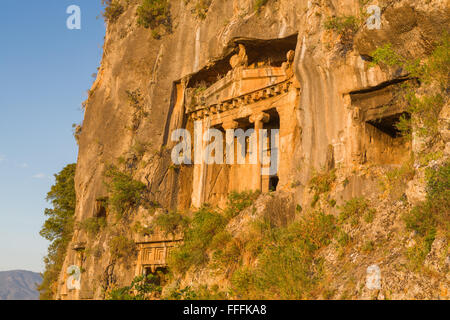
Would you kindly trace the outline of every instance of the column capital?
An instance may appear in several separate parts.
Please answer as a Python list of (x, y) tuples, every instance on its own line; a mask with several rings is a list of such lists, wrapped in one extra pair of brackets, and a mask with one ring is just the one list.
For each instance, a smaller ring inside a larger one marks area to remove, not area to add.
[(259, 122), (267, 123), (270, 119), (270, 115), (264, 112), (259, 112), (261, 113), (258, 113), (251, 115), (249, 119), (250, 123), (254, 123)]
[(238, 128), (239, 124), (237, 121), (231, 120), (227, 120), (229, 121), (224, 121), (222, 124), (223, 129), (226, 130), (230, 129), (234, 129)]

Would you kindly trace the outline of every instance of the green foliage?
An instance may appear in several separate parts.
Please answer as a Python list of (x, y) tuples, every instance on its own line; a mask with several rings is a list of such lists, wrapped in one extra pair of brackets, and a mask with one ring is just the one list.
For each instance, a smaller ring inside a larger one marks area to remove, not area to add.
[(447, 33), (445, 33), (442, 38), (441, 42), (439, 44), (434, 50), (426, 66), (427, 68), (427, 72), (426, 74), (429, 79), (431, 78), (435, 81), (440, 85), (442, 89), (446, 89), (449, 87), (450, 77), (449, 78), (450, 70), (450, 35)]
[(310, 181), (309, 184), (310, 191), (314, 191), (313, 199), (311, 205), (313, 208), (320, 199), (320, 194), (326, 193), (330, 191), (332, 186), (336, 179), (336, 169), (322, 173), (315, 173), (315, 174)]
[(363, 245), (361, 249), (363, 252), (367, 253), (371, 252), (375, 249), (375, 245), (374, 241), (366, 241)]
[(261, 193), (258, 191), (250, 191), (238, 193), (233, 191), (228, 196), (227, 207), (225, 211), (226, 218), (232, 218), (239, 214), (243, 210), (248, 207), (252, 205), (255, 200), (256, 200)]
[(98, 234), (107, 224), (106, 219), (105, 217), (92, 217), (86, 219), (80, 223), (80, 227), (86, 231), (90, 236), (94, 236)]
[(388, 66), (404, 66), (405, 64), (405, 59), (394, 51), (391, 44), (387, 44), (385, 45), (377, 48), (371, 55), (373, 59), (370, 66), (374, 66), (382, 63), (387, 65)]
[(316, 195), (317, 194), (320, 194), (325, 193), (330, 191), (332, 183), (336, 180), (336, 171), (334, 170), (330, 170), (332, 171), (325, 172), (321, 174), (317, 173), (316, 173), (310, 181), (310, 190), (314, 191)]
[(221, 268), (225, 266), (224, 260), (230, 265), (239, 261), (240, 250), (236, 243), (232, 238), (225, 230), (226, 225), (231, 219), (235, 217), (243, 210), (251, 205), (258, 196), (259, 192), (250, 192), (241, 193), (233, 192), (229, 195), (226, 209), (222, 213), (208, 205), (205, 205), (194, 213), (193, 220), (187, 223), (185, 219), (180, 218), (178, 214), (173, 214), (174, 216), (166, 218), (168, 222), (162, 221), (168, 226), (165, 230), (177, 230), (184, 227), (184, 242), (180, 247), (173, 251), (169, 259), (169, 267), (177, 272), (183, 273), (188, 270), (191, 266), (198, 266), (208, 262), (208, 249), (212, 250), (214, 263), (217, 268)]
[(408, 59), (402, 56), (395, 51), (390, 43), (376, 49), (371, 55), (373, 59), (371, 65), (384, 64), (388, 66), (395, 66), (403, 68), (412, 77), (417, 78), (422, 82), (427, 84), (435, 80), (444, 89), (448, 87), (450, 81), (448, 76), (450, 72), (450, 35), (446, 32), (442, 37), (441, 41), (437, 44), (431, 55), (426, 60), (422, 61), (418, 59)]
[(149, 236), (153, 234), (154, 232), (154, 231), (153, 227), (143, 226), (139, 221), (134, 224), (133, 229), (134, 232), (143, 236)]
[(136, 254), (136, 246), (133, 240), (126, 237), (122, 235), (118, 235), (111, 238), (110, 243), (110, 252), (112, 257), (117, 259), (126, 258), (130, 259), (134, 257)]
[(121, 171), (116, 167), (110, 164), (104, 174), (106, 179), (105, 183), (107, 187), (109, 194), (108, 204), (113, 208), (119, 218), (123, 216), (131, 210), (136, 209), (145, 202), (145, 194), (147, 190), (146, 185), (139, 181), (133, 179), (130, 175)]
[(351, 238), (345, 231), (341, 230), (340, 230), (337, 236), (337, 240), (338, 244), (342, 247), (345, 247), (350, 243), (351, 239)]
[(53, 298), (56, 292), (57, 280), (62, 267), (65, 254), (73, 233), (74, 222), (73, 218), (76, 204), (76, 198), (74, 180), (76, 164), (68, 164), (62, 171), (55, 175), (56, 182), (51, 188), (47, 195), (47, 201), (51, 202), (53, 209), (45, 209), (44, 214), (48, 217), (41, 229), (40, 235), (52, 243), (48, 246), (48, 254), (44, 259), (45, 267), (42, 284), (37, 288), (40, 292), (40, 298), (45, 300)]
[(226, 271), (229, 269), (233, 269), (241, 260), (241, 249), (237, 241), (233, 239), (232, 235), (228, 232), (224, 230), (216, 235), (212, 240), (210, 247), (215, 249), (212, 256), (213, 262), (212, 268), (219, 270)]
[(395, 168), (387, 172), (380, 182), (381, 188), (389, 195), (394, 198), (399, 198), (401, 194), (403, 194), (404, 187), (410, 179), (414, 178), (415, 172), (413, 165), (413, 160), (412, 158), (405, 162), (404, 162), (400, 168)]
[(152, 34), (154, 38), (159, 39), (160, 35), (158, 31), (160, 28), (160, 26), (165, 26), (167, 31), (171, 31), (171, 27), (170, 6), (168, 0), (143, 0), (143, 3), (138, 7), (137, 12), (138, 19), (137, 20), (137, 24), (143, 27), (152, 29)]
[(316, 290), (323, 275), (323, 260), (314, 255), (319, 249), (328, 245), (336, 232), (334, 217), (320, 212), (306, 213), (300, 221), (285, 227), (273, 228), (267, 223), (260, 223), (261, 231), (260, 237), (253, 240), (261, 243), (261, 250), (258, 256), (258, 264), (255, 268), (243, 267), (234, 273), (231, 280), (233, 291), (237, 298), (244, 299), (301, 299), (310, 298), (312, 293)]
[(417, 94), (418, 88), (411, 82), (404, 84), (404, 100), (408, 107), (406, 111), (413, 116), (409, 117), (402, 117), (396, 127), (403, 133), (405, 137), (411, 137), (411, 128), (414, 127), (416, 132), (421, 136), (435, 138), (438, 134), (438, 120), (440, 111), (448, 99), (448, 95), (450, 64), (450, 37), (448, 33), (444, 33), (442, 40), (438, 43), (430, 56), (424, 59), (408, 59), (399, 54), (393, 49), (391, 43), (378, 48), (371, 54), (373, 58), (371, 65), (373, 66), (378, 64), (393, 67), (398, 67), (404, 70), (410, 78), (417, 79), (419, 84), (425, 89), (425, 93)]
[(142, 275), (134, 278), (130, 286), (127, 286), (111, 290), (107, 295), (107, 300), (148, 300), (152, 294), (160, 294), (162, 290), (160, 283), (160, 278), (156, 275), (151, 274), (146, 276)]
[(114, 23), (118, 18), (124, 11), (124, 7), (121, 4), (119, 0), (102, 0), (102, 5), (106, 5), (105, 10), (102, 14), (105, 20), (110, 23)]
[(208, 11), (211, 4), (212, 0), (196, 0), (194, 7), (194, 11), (197, 17), (201, 19), (201, 20), (205, 19)]
[(340, 17), (329, 17), (326, 21), (324, 25), (326, 29), (335, 31), (340, 34), (344, 34), (349, 32), (353, 33), (357, 31), (359, 27), (359, 19), (354, 16), (344, 16)]
[(202, 285), (195, 289), (189, 286), (182, 289), (176, 288), (170, 292), (167, 298), (173, 300), (224, 300), (227, 298), (227, 294), (225, 292), (219, 291), (219, 287), (217, 285), (213, 285), (211, 288), (206, 285)]
[(213, 238), (217, 234), (225, 228), (227, 221), (223, 215), (209, 206), (205, 205), (196, 212), (194, 213), (194, 217), (190, 223), (189, 228), (185, 231), (183, 244), (178, 249), (174, 250), (169, 258), (169, 267), (173, 270), (182, 273), (186, 271), (192, 266), (198, 266), (202, 265), (208, 261), (207, 249)]
[(375, 210), (367, 210), (363, 217), (364, 221), (367, 223), (372, 223), (375, 217)]
[(427, 169), (427, 196), (426, 201), (416, 206), (409, 212), (403, 216), (407, 229), (411, 230), (416, 232), (416, 245), (408, 250), (407, 254), (415, 267), (420, 267), (429, 251), (438, 231), (440, 231), (450, 240), (450, 163), (446, 162), (444, 165), (436, 169)]
[(145, 143), (138, 141), (136, 141), (131, 148), (131, 152), (139, 159), (141, 159), (144, 155), (145, 153), (148, 149), (151, 144), (149, 143)]
[(185, 229), (189, 223), (188, 219), (181, 214), (177, 212), (171, 212), (167, 213), (164, 213), (157, 216), (156, 217), (154, 222), (156, 226), (160, 228), (164, 232), (166, 236), (169, 234), (173, 236)]
[(339, 215), (339, 221), (344, 223), (350, 220), (351, 225), (355, 226), (359, 224), (360, 217), (364, 217), (367, 218), (367, 215), (374, 215), (375, 212), (374, 209), (371, 209), (366, 199), (361, 197), (359, 198), (354, 198), (348, 201), (346, 201), (344, 205), (340, 207), (341, 211)]

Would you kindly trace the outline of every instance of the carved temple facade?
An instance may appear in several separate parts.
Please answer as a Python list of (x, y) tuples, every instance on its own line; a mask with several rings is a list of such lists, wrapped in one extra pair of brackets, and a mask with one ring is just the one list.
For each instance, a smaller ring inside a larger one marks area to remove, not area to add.
[[(215, 163), (209, 164), (203, 161), (193, 163), (191, 203), (194, 207), (200, 207), (204, 202), (223, 204), (228, 194), (232, 191), (240, 192), (249, 190), (265, 192), (285, 187), (290, 183), (289, 174), (291, 167), (291, 161), (294, 150), (296, 131), (295, 107), (298, 103), (300, 89), (293, 73), (294, 50), (289, 50), (284, 53), (284, 62), (272, 65), (263, 61), (255, 61), (249, 65), (246, 47), (240, 43), (238, 52), (229, 59), (231, 70), (215, 81), (206, 84), (203, 82), (191, 84), (187, 81), (179, 83), (183, 93), (182, 105), (183, 115), (179, 114), (179, 123), (185, 123), (193, 138), (192, 144), (199, 141), (201, 160), (205, 159), (206, 146), (213, 140), (203, 140), (209, 129), (214, 128), (223, 133), (223, 163), (219, 164)], [(245, 140), (238, 139), (235, 134), (240, 128), (246, 135)], [(261, 136), (265, 131), (267, 136)]]
[(171, 238), (165, 237), (154, 238), (150, 239), (147, 239), (137, 243), (138, 254), (135, 273), (137, 275), (145, 275), (154, 274), (158, 271), (164, 271), (167, 267), (167, 259), (172, 249), (178, 245), (182, 241), (181, 237), (175, 237)]

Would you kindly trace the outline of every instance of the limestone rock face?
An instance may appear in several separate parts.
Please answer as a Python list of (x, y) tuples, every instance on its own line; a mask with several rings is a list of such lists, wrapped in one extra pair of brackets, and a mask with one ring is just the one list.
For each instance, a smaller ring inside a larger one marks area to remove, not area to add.
[[(147, 185), (153, 201), (161, 206), (161, 210), (180, 210), (200, 206), (204, 201), (223, 206), (228, 192), (235, 189), (276, 188), (276, 193), (289, 204), (289, 213), (296, 203), (304, 205), (310, 201), (307, 184), (314, 172), (322, 168), (337, 169), (339, 184), (335, 196), (339, 204), (355, 196), (376, 196), (377, 184), (366, 167), (375, 166), (382, 168), (397, 167), (408, 159), (415, 141), (405, 142), (396, 137), (392, 124), (404, 110), (382, 108), (394, 104), (399, 84), (408, 80), (404, 70), (370, 67), (369, 56), (374, 49), (390, 42), (396, 50), (409, 57), (418, 58), (429, 52), (449, 23), (449, 10), (447, 1), (378, 0), (373, 3), (381, 8), (381, 29), (368, 30), (363, 19), (356, 30), (346, 30), (342, 34), (324, 26), (330, 17), (358, 16), (367, 9), (357, 0), (310, 1), (306, 0), (270, 0), (259, 11), (255, 11), (253, 0), (212, 0), (204, 21), (192, 13), (193, 4), (186, 1), (169, 1), (172, 29), (155, 40), (151, 31), (136, 25), (136, 10), (141, 1), (130, 0), (117, 21), (108, 24), (101, 67), (86, 104), (84, 121), (78, 133), (79, 153), (75, 180), (77, 196), (76, 221), (80, 222), (101, 212), (98, 200), (108, 195), (104, 182), (104, 172), (107, 166), (121, 157), (133, 173), (133, 177)], [(174, 169), (171, 159), (172, 131), (179, 128), (194, 130), (194, 121), (201, 121), (203, 129), (214, 126), (224, 131), (229, 128), (258, 128), (276, 128), (280, 130), (280, 163), (277, 179), (255, 179), (254, 167), (221, 169), (217, 167), (182, 166)], [(107, 228), (92, 236), (77, 227), (66, 257), (58, 286), (57, 299), (103, 299), (105, 290), (113, 284), (122, 286), (130, 283), (139, 268), (140, 253), (126, 259), (114, 257), (111, 253), (111, 239), (118, 231)], [(132, 229), (137, 221), (146, 226), (151, 225), (153, 219), (141, 208), (117, 228), (137, 243), (145, 243)], [(372, 264), (380, 265), (382, 287), (395, 282), (383, 269), (384, 264), (365, 257), (357, 273), (359, 282), (364, 284), (366, 268)], [(82, 266), (81, 290), (68, 290), (65, 284), (68, 277), (66, 270), (71, 265)], [(420, 200), (424, 181), (415, 181), (407, 193), (408, 198)], [(442, 134), (448, 147), (448, 106), (441, 114)], [(387, 224), (399, 218), (384, 203), (386, 215), (380, 220)], [(395, 273), (399, 281), (415, 283), (409, 274)], [(209, 279), (206, 271), (192, 279)], [(409, 295), (389, 293), (396, 298), (413, 297)], [(145, 152), (136, 152), (137, 146), (146, 146)], [(257, 111), (261, 116), (255, 123), (252, 117)], [(237, 222), (229, 228), (238, 234)], [(358, 297), (374, 294), (360, 291)], [(107, 214), (108, 223), (115, 220)]]

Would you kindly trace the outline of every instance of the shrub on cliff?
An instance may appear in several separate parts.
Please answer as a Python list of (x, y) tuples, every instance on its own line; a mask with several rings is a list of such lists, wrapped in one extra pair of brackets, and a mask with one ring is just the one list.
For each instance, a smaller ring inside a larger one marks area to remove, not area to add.
[(170, 212), (168, 213), (164, 213), (156, 216), (155, 221), (155, 225), (159, 227), (165, 234), (166, 236), (170, 234), (170, 235), (175, 236), (179, 232), (186, 228), (188, 224), (188, 220), (184, 216), (177, 212)]
[(159, 38), (160, 36), (158, 30), (160, 26), (164, 26), (167, 31), (171, 31), (171, 27), (170, 6), (168, 0), (144, 0), (137, 10), (137, 24), (142, 27), (152, 29), (152, 33), (154, 38)]
[(359, 25), (359, 21), (357, 17), (353, 16), (344, 16), (340, 17), (331, 17), (327, 19), (324, 25), (326, 29), (331, 30), (333, 30), (340, 34), (344, 34), (349, 32), (354, 33), (357, 31)]
[(105, 10), (102, 14), (105, 20), (108, 22), (112, 23), (116, 21), (120, 15), (124, 12), (124, 8), (118, 0), (102, 0), (102, 5), (106, 5)]
[(169, 265), (171, 269), (177, 272), (183, 273), (189, 269), (193, 265), (198, 266), (204, 264), (208, 259), (207, 250), (214, 236), (224, 229), (227, 222), (224, 216), (209, 206), (205, 205), (196, 212), (188, 228), (185, 232), (183, 245), (173, 251), (173, 252), (169, 258)]
[(427, 170), (427, 195), (426, 200), (415, 207), (403, 217), (408, 230), (415, 231), (416, 235), (416, 244), (406, 252), (415, 268), (421, 267), (427, 255), (430, 251), (438, 230), (450, 241), (450, 162), (446, 162), (443, 166), (433, 169), (431, 168)]
[(76, 164), (68, 164), (62, 171), (55, 175), (56, 182), (48, 193), (46, 199), (51, 202), (53, 208), (45, 210), (44, 214), (48, 217), (40, 231), (40, 235), (52, 243), (48, 246), (48, 254), (44, 259), (45, 267), (42, 284), (38, 288), (42, 300), (53, 299), (56, 292), (57, 281), (59, 276), (67, 249), (68, 244), (72, 236), (74, 223), (73, 218), (75, 210), (76, 198), (74, 180)]
[(137, 252), (136, 246), (135, 242), (131, 239), (129, 239), (123, 235), (119, 235), (111, 238), (110, 243), (110, 252), (112, 257), (115, 258), (119, 259), (124, 258), (133, 259)]
[(107, 222), (105, 217), (92, 217), (86, 219), (80, 223), (80, 227), (86, 231), (89, 235), (90, 236), (94, 236), (96, 235), (106, 226)]
[(150, 275), (145, 276), (141, 276), (135, 277), (130, 286), (127, 286), (114, 289), (107, 293), (107, 300), (148, 300), (150, 295), (156, 293), (160, 293), (162, 290), (161, 286), (159, 283), (159, 277), (155, 275)]
[(259, 192), (243, 192), (241, 193), (233, 192), (229, 195), (226, 209), (222, 211), (209, 205), (205, 205), (194, 213), (192, 220), (188, 221), (177, 214), (166, 216), (162, 222), (169, 226), (168, 230), (172, 230), (184, 224), (184, 240), (182, 245), (173, 251), (169, 259), (169, 267), (176, 272), (183, 273), (187, 271), (191, 266), (197, 266), (209, 262), (208, 251), (212, 251), (216, 266), (219, 268), (223, 266), (223, 261), (234, 262), (238, 260), (240, 252), (229, 233), (225, 229), (226, 225), (231, 219), (235, 217), (243, 210), (252, 204), (259, 194)]
[(104, 174), (106, 178), (105, 184), (106, 184), (109, 194), (109, 198), (108, 203), (113, 209), (119, 217), (121, 217), (130, 211), (139, 207), (143, 203), (146, 190), (146, 185), (140, 181), (134, 180), (132, 176), (126, 173), (121, 171), (115, 166), (111, 165), (107, 169)]
[(323, 274), (323, 260), (316, 255), (317, 251), (330, 243), (337, 230), (334, 217), (320, 212), (309, 212), (298, 221), (286, 227), (275, 228), (268, 223), (260, 222), (258, 234), (252, 241), (257, 242), (260, 248), (257, 253), (258, 264), (253, 267), (243, 266), (234, 273), (231, 280), (233, 294), (239, 299), (301, 299), (310, 298), (319, 285)]
[[(429, 138), (431, 142), (439, 135), (438, 124), (439, 115), (448, 98), (450, 59), (450, 35), (447, 33), (442, 36), (441, 42), (437, 43), (431, 55), (423, 59), (409, 59), (399, 54), (389, 43), (379, 47), (371, 53), (373, 60), (371, 66), (377, 65), (401, 68), (411, 79), (415, 79), (418, 81), (410, 81), (403, 85), (403, 99), (407, 106), (406, 111), (412, 116), (408, 117), (403, 117), (397, 125), (397, 128), (403, 133), (405, 137), (411, 138), (412, 127), (419, 136)], [(420, 86), (420, 95), (418, 92), (418, 86)]]

